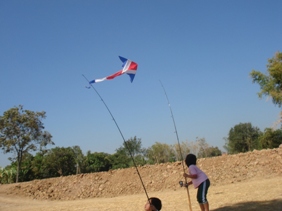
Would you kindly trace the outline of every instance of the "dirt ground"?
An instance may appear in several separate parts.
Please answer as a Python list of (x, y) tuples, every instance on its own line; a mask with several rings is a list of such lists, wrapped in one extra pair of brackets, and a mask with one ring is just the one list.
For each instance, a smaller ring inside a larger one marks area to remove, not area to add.
[[(233, 211), (237, 210), (244, 211), (254, 210), (265, 211), (282, 211), (282, 177), (274, 177), (276, 178), (259, 179), (225, 185), (215, 186), (211, 186), (208, 194), (208, 198), (210, 205), (210, 210), (217, 211)], [(27, 211), (99, 211), (107, 211), (111, 210), (120, 211), (144, 210), (144, 205), (146, 201), (146, 196), (145, 192), (142, 194), (123, 196), (108, 198), (98, 198), (64, 201), (35, 200), (26, 197), (10, 195), (6, 195), (5, 188), (0, 187), (0, 210)], [(162, 211), (174, 211), (185, 210), (189, 211), (188, 200), (188, 195), (185, 188), (180, 188), (175, 191), (171, 190), (154, 192), (148, 193), (150, 197), (155, 196), (160, 198), (163, 203)], [(193, 187), (189, 187), (189, 192), (192, 208), (193, 211), (198, 211), (200, 210), (195, 198), (196, 196), (196, 191)]]
[[(120, 211), (140, 211), (144, 210), (144, 205), (147, 199), (144, 189), (141, 184), (135, 168), (128, 168), (95, 173), (74, 175), (5, 185), (0, 185), (0, 211), (4, 210), (19, 211), (89, 211), (107, 211), (111, 210)], [(217, 211), (282, 211), (282, 146), (275, 149), (270, 149), (217, 157), (200, 159), (197, 161), (197, 165), (206, 172), (211, 182), (211, 186), (209, 190), (208, 197), (210, 205), (210, 210)], [(149, 197), (159, 197), (163, 203), (162, 211), (190, 211), (187, 189), (179, 187), (178, 181), (183, 179), (183, 167), (181, 162), (151, 165), (138, 167), (143, 182)], [(200, 211), (199, 206), (196, 200), (196, 191), (192, 186), (188, 188), (193, 211)]]

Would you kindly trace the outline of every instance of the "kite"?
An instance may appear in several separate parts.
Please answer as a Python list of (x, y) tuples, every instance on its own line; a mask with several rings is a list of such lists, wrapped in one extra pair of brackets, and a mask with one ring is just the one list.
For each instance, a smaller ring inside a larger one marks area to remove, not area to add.
[(89, 82), (89, 84), (101, 82), (106, 80), (110, 80), (115, 78), (116, 77), (126, 73), (127, 74), (129, 75), (131, 83), (132, 82), (133, 82), (137, 69), (138, 65), (137, 63), (123, 57), (119, 56), (120, 60), (123, 62), (123, 66), (122, 64), (123, 69), (111, 75), (100, 79), (96, 79)]
[(93, 89), (100, 98), (106, 108), (111, 116), (116, 126), (119, 131), (122, 138), (123, 138), (124, 144), (128, 151), (135, 167), (140, 180), (144, 189), (147, 199), (150, 203), (151, 205), (150, 199), (147, 192), (146, 188), (139, 172), (136, 164), (131, 151), (127, 144), (123, 135), (112, 113), (107, 105), (101, 96), (92, 84), (93, 83), (101, 82), (105, 80), (110, 80), (125, 73), (129, 75), (130, 77), (131, 82), (133, 82), (135, 75), (137, 70), (138, 64), (132, 61), (127, 59), (120, 56), (119, 57), (120, 59), (123, 63), (122, 68), (123, 66), (123, 69), (111, 75), (104, 78), (98, 79), (97, 79), (90, 81), (83, 75), (82, 75), (85, 79), (91, 85), (85, 88), (91, 89), (90, 88), (92, 87)]

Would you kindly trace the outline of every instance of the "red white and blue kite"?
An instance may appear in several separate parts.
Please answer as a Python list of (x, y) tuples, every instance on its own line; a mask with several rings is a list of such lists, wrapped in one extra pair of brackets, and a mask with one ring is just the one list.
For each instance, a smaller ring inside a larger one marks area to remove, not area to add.
[(128, 59), (124, 58), (120, 56), (119, 57), (120, 59), (123, 63), (122, 68), (123, 66), (123, 69), (111, 75), (100, 79), (96, 79), (89, 82), (89, 84), (101, 82), (106, 80), (110, 80), (125, 73), (129, 75), (130, 77), (130, 81), (133, 82), (135, 75), (137, 70), (138, 64)]

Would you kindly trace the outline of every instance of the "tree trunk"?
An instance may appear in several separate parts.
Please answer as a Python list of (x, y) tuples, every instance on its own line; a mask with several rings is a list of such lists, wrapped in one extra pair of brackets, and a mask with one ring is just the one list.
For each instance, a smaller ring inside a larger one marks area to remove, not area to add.
[(80, 173), (80, 169), (78, 161), (76, 164), (76, 174), (79, 174)]
[(16, 183), (20, 182), (19, 181), (19, 174), (21, 167), (22, 156), (22, 152), (23, 151), (19, 150), (17, 158), (17, 168), (16, 179)]
[(19, 175), (20, 166), (19, 165), (19, 159), (17, 159), (17, 168), (16, 179), (16, 183), (18, 183)]

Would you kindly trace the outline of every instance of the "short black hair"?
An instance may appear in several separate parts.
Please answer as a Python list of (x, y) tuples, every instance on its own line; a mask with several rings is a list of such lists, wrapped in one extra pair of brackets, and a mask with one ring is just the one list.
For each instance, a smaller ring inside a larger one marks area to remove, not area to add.
[(186, 157), (185, 162), (188, 167), (191, 165), (196, 165), (197, 158), (196, 157), (194, 154), (188, 154)]
[(161, 210), (162, 206), (162, 203), (160, 199), (155, 197), (151, 197), (150, 199), (149, 197), (150, 203), (151, 205), (156, 206), (154, 207), (158, 210)]

